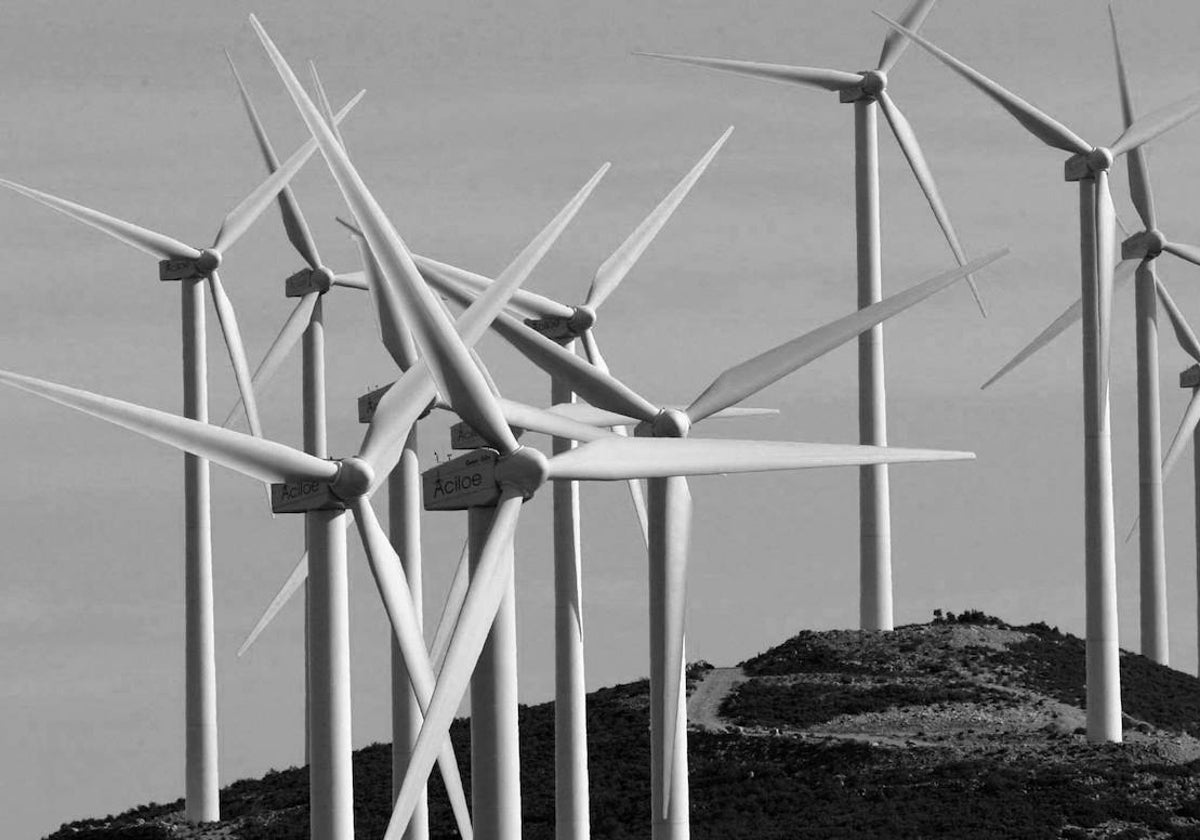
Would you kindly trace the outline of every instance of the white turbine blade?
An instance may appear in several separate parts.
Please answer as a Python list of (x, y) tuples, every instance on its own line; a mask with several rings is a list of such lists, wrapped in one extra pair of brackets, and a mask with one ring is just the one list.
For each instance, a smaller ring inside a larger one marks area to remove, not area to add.
[(90, 208), (11, 181), (0, 179), (0, 185), (28, 197), (158, 259), (197, 259), (200, 255), (199, 251), (172, 238)]
[(256, 624), (237, 651), (238, 658), (244, 655), (283, 607), (307, 580), (308, 572), (308, 553), (304, 552), (294, 569), (270, 603)]
[(951, 284), (971, 274), (1007, 253), (1007, 248), (982, 257), (952, 271), (948, 271), (767, 351), (722, 373), (689, 406), (686, 413), (693, 422), (697, 422), (758, 392), (774, 382)]
[[(343, 196), (359, 224), (384, 276), (404, 306), (403, 319), (412, 331), (423, 360), (439, 390), (454, 406), (459, 415), (502, 453), (514, 452), (518, 445), (507, 425), (492, 394), (449, 319), (437, 304), (436, 297), (420, 276), (403, 241), (364, 182), (291, 69), (254, 15), (250, 20), (315, 140)], [(492, 289), (505, 289), (498, 282)]]
[[(885, 73), (891, 70), (908, 46), (908, 40), (894, 30), (889, 32), (885, 39), (877, 69)], [(915, 31), (919, 30), (931, 11), (937, 0), (913, 0), (909, 7), (903, 12), (899, 19), (901, 24)]]
[[(612, 428), (622, 426), (634, 425), (640, 421), (636, 418), (601, 409), (583, 402), (559, 403), (545, 410), (550, 413), (590, 426), (601, 428)], [(779, 409), (734, 406), (724, 409), (711, 415), (705, 419), (733, 419), (780, 414)], [(684, 411), (686, 406), (678, 404), (667, 404), (666, 408)]]
[[(1145, 230), (1153, 230), (1157, 228), (1155, 211), (1144, 150), (1139, 147), (1130, 151), (1128, 163), (1128, 174), (1131, 197)], [(1109, 13), (1118, 79), (1123, 124), (1127, 129), (1133, 124), (1134, 118), (1131, 93), (1118, 35), (1114, 11), (1110, 3)]]
[(317, 98), (317, 102), (320, 107), (322, 115), (337, 141), (343, 149), (347, 148), (338, 126), (338, 122), (334, 118), (332, 109), (319, 75), (314, 61), (309, 60), (308, 64), (310, 75)]
[(1168, 242), (1164, 244), (1164, 250), (1171, 254), (1195, 265), (1200, 265), (1200, 248), (1190, 245), (1180, 243)]
[[(416, 618), (413, 597), (400, 560), (379, 523), (368, 500), (360, 497), (353, 504), (360, 535), (372, 574), (406, 666), (413, 692), (422, 714), (428, 709), (436, 682), (434, 673), (424, 641), (422, 629)], [(439, 746), (438, 762), (458, 824), (460, 835), (466, 838), (473, 836), (466, 798), (447, 728)]]
[(584, 304), (595, 309), (600, 307), (617, 287), (664, 226), (701, 176), (734, 130), (731, 125), (688, 173), (638, 226), (633, 232), (597, 269)]
[(671, 61), (770, 80), (819, 88), (835, 92), (851, 89), (861, 84), (863, 79), (861, 74), (821, 68), (754, 62), (738, 60), (634, 51), (634, 55)]
[(683, 476), (727, 474), (875, 464), (975, 459), (974, 453), (937, 450), (926, 450), (835, 444), (688, 438), (621, 438), (613, 437), (583, 444), (549, 459), (549, 478), (555, 480), (591, 480), (606, 481)]
[(995, 82), (939, 48), (911, 30), (876, 12), (874, 13), (896, 30), (904, 34), (998, 104), (1018, 121), (1022, 126), (1045, 144), (1068, 152), (1084, 154), (1091, 152), (1093, 146), (1036, 107), (1007, 90)]
[(1116, 246), (1114, 212), (1108, 172), (1097, 172), (1095, 178), (1096, 267), (1100, 321), (1101, 380), (1107, 388), (1110, 373), (1112, 328), (1112, 304), (1114, 289), (1114, 278), (1113, 263)]
[[(882, 91), (877, 99), (904, 155), (927, 200), (957, 262), (961, 266), (968, 261), (940, 196), (933, 176), (910, 124), (886, 91)], [(987, 317), (987, 312), (973, 277), (967, 275), (966, 280), (982, 316)]]
[[(310, 322), (315, 305), (320, 296), (319, 292), (313, 291), (301, 297), (255, 371), (251, 380), (251, 390), (257, 395), (263, 393), (279, 368), (306, 330)], [(221, 425), (229, 428), (242, 412), (243, 401), (239, 398)]]
[(1164, 480), (1174, 467), (1191, 441), (1198, 424), (1200, 424), (1200, 391), (1194, 391), (1180, 424), (1170, 445), (1163, 462), (1162, 473)]
[(438, 621), (433, 639), (429, 647), (431, 661), (436, 675), (440, 676), (449, 644), (459, 619), (470, 581), (469, 564), (469, 543), (465, 541)]
[[(285, 185), (277, 197), (287, 238), (312, 269), (318, 269), (322, 264), (314, 239), (290, 187)], [(271, 174), (279, 169), (280, 163), (254, 105), (229, 52), (226, 49), (225, 54), (236, 81), (243, 104), (268, 170)]]
[(676, 736), (680, 715), (686, 716), (686, 707), (680, 709), (684, 696), (685, 613), (687, 586), (687, 565), (692, 517), (692, 498), (685, 478), (675, 480), (680, 484), (678, 491), (669, 493), (664, 515), (669, 526), (662, 535), (666, 547), (662, 552), (667, 566), (662, 570), (665, 591), (665, 632), (662, 639), (663, 675), (664, 680), (660, 718), (665, 737), (661, 783), (662, 817), (669, 815)]
[(371, 465), (377, 475), (372, 490), (384, 481), (399, 459), (412, 426), (426, 410), (437, 396), (437, 391), (424, 360), (420, 359), (417, 364), (404, 373), (384, 394), (380, 400), (360, 446), (359, 455)]
[[(1040, 350), (1082, 317), (1082, 298), (1075, 301), (1036, 337), (980, 387), (986, 389)], [(1114, 274), (1114, 289), (1123, 286), (1132, 277), (1137, 266), (1137, 261), (1128, 260), (1119, 264)]]
[[(573, 391), (594, 405), (647, 420), (657, 415), (658, 407), (610, 375), (589, 364), (554, 341), (547, 338), (503, 311), (497, 315), (491, 325), (493, 330), (515, 349), (552, 377), (568, 384)], [(436, 271), (429, 269), (428, 277), (433, 284), (450, 297), (461, 303), (470, 301), (470, 294), (465, 290), (440, 280)]]
[(332, 481), (340, 470), (336, 463), (315, 457), (281, 444), (164, 412), (62, 385), (6, 371), (0, 371), (0, 382), (106, 421), (167, 445), (213, 461), (231, 469), (262, 481), (286, 482), (299, 480)]
[[(631, 501), (637, 518), (644, 545), (649, 548), (648, 512), (644, 491), (640, 480), (632, 479), (627, 482)], [(590, 363), (604, 373), (609, 373), (609, 368), (601, 352), (595, 332), (594, 327), (585, 332), (582, 337), (582, 342), (586, 356)], [(613, 426), (613, 432), (623, 437), (628, 437), (628, 428), (624, 425)], [(581, 405), (579, 402), (571, 405)]]
[(252, 383), (252, 379), (234, 309), (222, 285), (217, 272), (213, 271), (207, 278), (214, 305), (234, 372), (242, 404), (244, 408), (251, 434), (256, 437), (262, 437), (262, 430)]
[(397, 300), (392, 299), (395, 293), (391, 286), (382, 278), (378, 265), (365, 238), (354, 234), (364, 269), (367, 289), (372, 295), (383, 344), (401, 371), (407, 370), (416, 364), (417, 350), (411, 333), (400, 314), (401, 308)]
[[(470, 299), (475, 299), (489, 288), (494, 280), (458, 267), (415, 254), (413, 260), (425, 279), (437, 278), (433, 282), (451, 283), (471, 293)], [(508, 309), (527, 318), (570, 318), (575, 311), (571, 307), (535, 293), (519, 288), (513, 292), (508, 304)]]
[(512, 576), (512, 542), (522, 501), (519, 491), (505, 490), (496, 508), (493, 523), (471, 578), (458, 623), (449, 646), (444, 664), (419, 734), (410, 756), (408, 769), (397, 796), (393, 812), (383, 840), (399, 840), (408, 822), (427, 777), (437, 750), (445, 740)]
[(1164, 284), (1156, 279), (1156, 292), (1168, 316), (1180, 347), (1196, 361), (1200, 363), (1200, 341), (1173, 300)]
[(1152, 140), (1172, 128), (1200, 113), (1200, 92), (1195, 92), (1138, 119), (1121, 134), (1111, 145), (1110, 151), (1114, 158), (1126, 153)]
[(501, 407), (507, 422), (512, 426), (543, 434), (579, 441), (596, 440), (610, 435), (610, 433), (593, 425), (579, 422), (553, 411), (544, 410), (500, 397)]
[[(316, 141), (310, 139), (241, 202), (225, 217), (214, 241), (213, 248), (221, 253), (228, 250), (247, 230), (305, 164), (317, 148)], [(358, 102), (366, 92), (361, 90), (336, 116), (335, 120), (340, 121)]]
[(333, 285), (366, 291), (370, 289), (363, 271), (353, 272), (334, 274)]

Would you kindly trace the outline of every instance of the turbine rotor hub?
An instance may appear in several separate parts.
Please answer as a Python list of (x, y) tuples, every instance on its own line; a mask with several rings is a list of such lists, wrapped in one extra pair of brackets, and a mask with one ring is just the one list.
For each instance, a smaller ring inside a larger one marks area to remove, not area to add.
[(651, 429), (654, 437), (671, 438), (684, 438), (688, 436), (691, 424), (690, 418), (681, 410), (668, 408), (660, 411), (651, 422)]
[(326, 266), (321, 266), (312, 271), (311, 281), (317, 288), (320, 294), (328, 292), (333, 285), (334, 277), (333, 273)]
[(214, 249), (204, 249), (195, 261), (195, 267), (198, 273), (204, 276), (209, 276), (219, 267), (222, 261), (222, 254), (218, 251)]
[(1088, 168), (1094, 172), (1106, 172), (1110, 170), (1114, 161), (1113, 155), (1109, 149), (1102, 147), (1096, 147), (1087, 156), (1087, 160)]
[(524, 499), (529, 500), (548, 479), (549, 471), (547, 457), (538, 450), (525, 446), (519, 446), (516, 450), (498, 459), (495, 469), (495, 480), (502, 486), (512, 487), (520, 491)]
[(338, 471), (330, 485), (331, 490), (340, 498), (346, 501), (362, 497), (370, 490), (375, 478), (375, 472), (371, 465), (357, 455), (338, 461)]
[(1164, 235), (1158, 229), (1154, 229), (1147, 232), (1146, 238), (1147, 258), (1153, 258), (1159, 256), (1164, 251), (1167, 241)]
[(861, 85), (863, 92), (874, 99), (885, 90), (887, 86), (887, 76), (884, 71), (876, 70), (869, 70), (862, 73), (863, 79)]
[(572, 314), (567, 321), (567, 325), (570, 331), (576, 336), (581, 335), (589, 330), (596, 323), (596, 314), (594, 308), (586, 305), (580, 305), (573, 308)]

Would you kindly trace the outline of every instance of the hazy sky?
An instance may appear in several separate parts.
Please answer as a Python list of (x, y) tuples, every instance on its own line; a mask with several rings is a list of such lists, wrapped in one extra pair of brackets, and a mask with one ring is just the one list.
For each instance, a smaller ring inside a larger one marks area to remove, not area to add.
[[(852, 111), (834, 96), (629, 57), (635, 48), (855, 69), (874, 66), (885, 29), (866, 2), (370, 2), (351, 13), (313, 2), (105, 3), (11, 0), (0, 36), (0, 174), (205, 245), (226, 213), (264, 174), (220, 48), (231, 48), (282, 154), (304, 140), (303, 127), (245, 21), (255, 10), (293, 65), (316, 58), (336, 106), (364, 86), (369, 94), (342, 128), (360, 170), (415, 250), (483, 272), (498, 272), (604, 160), (614, 168), (528, 286), (571, 303), (581, 300), (596, 267), (730, 123), (738, 129), (683, 207), (601, 313), (598, 331), (613, 371), (655, 401), (687, 402), (725, 367), (853, 309)], [(1045, 620), (1079, 634), (1083, 625), (1081, 389), (1078, 328), (986, 393), (978, 385), (1079, 294), (1077, 188), (1062, 181), (1063, 154), (1043, 147), (996, 107), (914, 47), (891, 74), (891, 92), (917, 131), (966, 248), (976, 254), (1007, 245), (1014, 253), (980, 278), (992, 317), (982, 321), (962, 285), (940, 294), (886, 329), (891, 443), (977, 451), (978, 462), (892, 468), (896, 623), (927, 621), (933, 609), (979, 608), (1013, 621)], [(0, 603), (0, 808), (12, 837), (41, 836), (61, 823), (183, 793), (183, 620), (181, 458), (173, 451), (16, 392), (0, 394), (0, 441), (10, 477), (0, 494), (7, 538)], [(688, 656), (730, 665), (803, 629), (857, 625), (857, 475), (850, 469), (693, 481), (696, 515), (689, 583)], [(154, 261), (16, 195), (1, 194), (0, 219), (11, 303), (0, 316), (0, 366), (174, 411), (180, 410), (178, 286), (158, 283)], [(214, 468), (214, 539), (222, 783), (303, 760), (302, 611), (293, 604), (242, 661), (234, 651), (295, 562), (303, 542), (299, 517), (266, 518), (257, 483)], [(1026, 1), (937, 7), (925, 34), (1099, 144), (1120, 133), (1114, 74), (1104, 3)], [(647, 674), (646, 563), (623, 486), (589, 486), (583, 492), (588, 687)], [(707, 433), (816, 441), (856, 441), (855, 351), (846, 346), (754, 399), (783, 411), (777, 418), (711, 424)], [(1200, 12), (1193, 2), (1128, 3), (1118, 8), (1138, 110), (1146, 112), (1200, 87), (1192, 56)], [(357, 450), (356, 395), (393, 377), (364, 294), (339, 289), (327, 299), (332, 453)], [(289, 309), (281, 281), (300, 266), (273, 210), (229, 255), (223, 274), (253, 360), (261, 357)], [(881, 137), (885, 289), (898, 290), (952, 265), (951, 255), (890, 136)], [(517, 541), (522, 700), (549, 700), (553, 681), (549, 493), (527, 510)], [(387, 628), (358, 546), (351, 547), (354, 744), (388, 740)], [(1173, 663), (1194, 672), (1197, 658), (1191, 466), (1185, 461), (1165, 489)], [(1112, 398), (1118, 532), (1123, 538), (1137, 503), (1132, 297), (1117, 297)], [(1199, 120), (1157, 142), (1150, 153), (1160, 219), (1169, 238), (1197, 241), (1184, 198), (1199, 173), (1186, 154), (1200, 139)], [(319, 159), (294, 182), (328, 263), (356, 269), (356, 250), (332, 219), (343, 207)], [(465, 530), (462, 515), (425, 518), (427, 615), (435, 619)], [(298, 354), (261, 401), (268, 435), (298, 444)], [(549, 384), (492, 337), (481, 348), (506, 395), (542, 403)], [(1122, 645), (1137, 648), (1137, 541), (1118, 547)], [(1165, 438), (1186, 402), (1175, 377), (1188, 364), (1167, 330), (1161, 342)], [(222, 418), (233, 400), (233, 377), (210, 310), (211, 412)], [(1200, 314), (1192, 269), (1164, 257), (1159, 268), (1186, 314)], [(422, 458), (447, 452), (446, 419), (421, 430)], [(1122, 164), (1114, 178), (1119, 212), (1132, 221)]]

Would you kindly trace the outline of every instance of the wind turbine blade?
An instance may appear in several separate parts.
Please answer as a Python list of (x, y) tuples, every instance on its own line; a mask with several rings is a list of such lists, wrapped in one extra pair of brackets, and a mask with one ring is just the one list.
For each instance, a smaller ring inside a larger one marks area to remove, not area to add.
[[(986, 389), (1022, 363), (1080, 319), (1082, 315), (1082, 299), (1077, 299), (1027, 345), (980, 387)], [(1114, 274), (1114, 288), (1119, 288), (1130, 280), (1137, 265), (1136, 261), (1129, 260), (1121, 262)]]
[(448, 647), (459, 619), (470, 581), (469, 566), (469, 543), (465, 541), (439, 618), (430, 648), (430, 659), (436, 675), (440, 676)]
[(544, 410), (500, 397), (501, 407), (507, 422), (512, 426), (543, 434), (579, 441), (594, 440), (609, 436), (611, 433), (593, 425), (579, 422), (555, 412)]
[(1163, 283), (1156, 278), (1155, 286), (1159, 299), (1167, 313), (1178, 342), (1181, 348), (1196, 361), (1200, 363), (1200, 341), (1184, 317)]
[[(427, 281), (436, 276), (438, 282), (452, 283), (471, 293), (470, 299), (475, 299), (489, 288), (493, 281), (489, 278), (457, 267), (452, 265), (414, 254), (412, 259)], [(519, 288), (513, 292), (508, 304), (508, 309), (528, 318), (570, 318), (574, 313), (573, 308), (538, 294)]]
[(1068, 152), (1084, 154), (1091, 152), (1093, 146), (1036, 107), (1012, 93), (911, 30), (876, 12), (876, 16), (884, 20), (889, 26), (905, 35), (970, 83), (1012, 115), (1023, 127), (1044, 143)]
[(973, 453), (835, 444), (688, 438), (621, 438), (613, 437), (583, 444), (549, 459), (549, 478), (555, 480), (596, 480), (600, 481), (739, 473), (892, 463), (975, 459)]
[(416, 365), (404, 372), (380, 399), (360, 447), (359, 455), (373, 467), (376, 476), (372, 491), (384, 481), (399, 459), (412, 426), (437, 397), (437, 389), (422, 358)]
[[(496, 333), (539, 368), (558, 380), (567, 383), (575, 393), (594, 405), (644, 420), (650, 420), (659, 413), (657, 407), (612, 376), (604, 373), (561, 346), (505, 313), (499, 313), (491, 325)], [(450, 297), (462, 302), (470, 299), (469, 293), (450, 284), (443, 284), (435, 280), (436, 272), (430, 272), (431, 282)]]
[(684, 691), (685, 616), (686, 612), (687, 572), (692, 515), (692, 498), (685, 478), (678, 478), (666, 483), (679, 485), (664, 490), (665, 502), (661, 508), (667, 527), (661, 529), (661, 538), (664, 542), (658, 553), (666, 563), (661, 572), (663, 577), (665, 622), (662, 645), (664, 683), (661, 698), (660, 720), (665, 739), (662, 757), (663, 764), (661, 798), (663, 819), (669, 815), (676, 740), (681, 716), (686, 717), (686, 707), (680, 709)]
[(239, 648), (236, 654), (239, 658), (244, 655), (283, 607), (307, 580), (308, 570), (308, 555), (305, 551), (291, 573)]
[[(1144, 150), (1140, 148), (1131, 149), (1128, 165), (1128, 174), (1131, 197), (1145, 230), (1153, 230), (1157, 228), (1155, 211)], [(1109, 13), (1118, 80), (1123, 124), (1127, 129), (1134, 123), (1134, 116), (1130, 88), (1120, 45), (1114, 11), (1110, 3)]]
[[(214, 241), (213, 248), (221, 253), (228, 250), (248, 229), (309, 159), (317, 148), (317, 142), (311, 139), (304, 144), (276, 170), (247, 196), (225, 217)], [(366, 93), (361, 90), (339, 113), (335, 120), (340, 121)]]
[[(372, 574), (406, 666), (415, 697), (423, 715), (428, 708), (436, 682), (421, 628), (416, 618), (413, 597), (400, 560), (379, 523), (368, 500), (360, 496), (353, 504), (357, 525)], [(439, 743), (438, 762), (462, 836), (471, 837), (472, 832), (465, 794), (447, 729)]]
[(599, 308), (618, 286), (632, 267), (652, 242), (704, 172), (733, 131), (731, 125), (688, 173), (638, 226), (633, 232), (597, 269), (584, 304), (594, 309)]
[(753, 394), (861, 334), (877, 324), (910, 307), (950, 284), (971, 274), (1007, 253), (1005, 249), (975, 260), (962, 267), (946, 272), (767, 351), (722, 373), (689, 406), (685, 413), (694, 423)]
[(383, 344), (400, 370), (404, 371), (414, 366), (417, 360), (417, 350), (411, 333), (400, 314), (401, 308), (394, 289), (383, 279), (378, 265), (365, 238), (359, 235), (354, 235), (364, 269), (367, 290), (371, 293), (380, 329)]
[(334, 274), (333, 285), (366, 291), (370, 289), (363, 271)]
[(671, 61), (770, 80), (819, 88), (835, 92), (851, 89), (861, 84), (863, 79), (861, 74), (821, 68), (744, 61), (738, 60), (634, 51), (633, 55)]
[[(633, 425), (639, 422), (637, 418), (597, 408), (584, 402), (559, 403), (545, 410), (550, 414), (557, 415), (591, 427), (606, 428)], [(778, 409), (746, 407), (730, 407), (710, 415), (707, 419), (732, 419), (780, 414)], [(675, 404), (668, 404), (665, 408), (685, 410), (686, 406)]]
[(1152, 140), (1172, 128), (1200, 113), (1200, 92), (1195, 92), (1138, 119), (1121, 134), (1111, 145), (1110, 151), (1114, 159)]
[(1095, 187), (1096, 250), (1097, 254), (1096, 265), (1100, 319), (1101, 382), (1108, 386), (1111, 361), (1112, 317), (1112, 304), (1114, 289), (1113, 259), (1116, 246), (1114, 212), (1108, 172), (1097, 172), (1095, 178)]
[(1164, 480), (1176, 464), (1186, 449), (1200, 421), (1200, 391), (1194, 391), (1180, 424), (1169, 447), (1162, 466), (1162, 473)]
[(1200, 248), (1190, 245), (1171, 242), (1164, 243), (1164, 250), (1171, 254), (1195, 265), (1200, 265)]
[[(910, 124), (886, 91), (881, 91), (877, 99), (904, 155), (927, 200), (956, 260), (960, 266), (968, 261), (940, 196), (933, 176)], [(965, 278), (981, 314), (987, 318), (987, 312), (973, 277), (969, 275)]]
[[(288, 239), (312, 269), (321, 267), (321, 260), (310, 230), (289, 186), (285, 185), (278, 195), (283, 224)], [(280, 168), (279, 160), (271, 144), (254, 105), (229, 52), (225, 49), (225, 54), (236, 81), (243, 104), (268, 170), (271, 174)]]
[[(908, 40), (896, 31), (890, 31), (885, 39), (877, 69), (885, 73), (889, 71), (896, 63), (908, 46)], [(937, 0), (914, 0), (899, 18), (899, 22), (906, 27), (915, 31), (919, 30), (931, 11)]]
[(521, 495), (511, 489), (504, 491), (496, 509), (492, 526), (471, 579), (457, 626), (450, 642), (445, 661), (418, 737), (411, 754), (408, 769), (397, 796), (393, 812), (384, 836), (385, 840), (398, 840), (406, 827), (429, 772), (436, 751), (445, 740), (512, 576), (512, 541), (522, 501)]
[[(638, 522), (644, 545), (649, 548), (648, 512), (644, 489), (640, 480), (632, 479), (627, 482), (631, 501)], [(585, 355), (590, 363), (603, 373), (609, 373), (609, 368), (603, 356), (593, 327), (583, 333), (582, 340)], [(624, 425), (617, 425), (611, 430), (622, 437), (628, 437), (628, 428)], [(571, 406), (583, 406), (584, 404), (576, 402)]]
[(251, 434), (255, 437), (262, 437), (262, 431), (252, 384), (252, 379), (234, 309), (222, 285), (217, 272), (213, 271), (207, 278), (214, 305), (234, 372), (240, 396), (246, 415)]
[(197, 259), (200, 255), (199, 251), (172, 238), (90, 208), (11, 181), (0, 179), (0, 185), (28, 197), (158, 259)]
[(300, 480), (333, 481), (340, 467), (333, 462), (315, 457), (281, 444), (112, 398), (7, 371), (0, 371), (0, 382), (98, 418), (164, 444), (210, 460), (260, 481), (281, 482)]
[(338, 122), (334, 119), (331, 105), (321, 81), (314, 61), (309, 60), (308, 64), (310, 75), (322, 115), (337, 141), (343, 149), (347, 148), (338, 126)]
[[(412, 331), (423, 360), (437, 387), (465, 420), (502, 453), (514, 452), (518, 446), (479, 370), (475, 365), (450, 320), (437, 304), (436, 297), (420, 276), (403, 241), (360, 176), (290, 68), (255, 16), (251, 15), (250, 20), (321, 151), (338, 186), (366, 238), (384, 276), (404, 306), (404, 321)], [(492, 287), (508, 295), (501, 283)]]
[[(306, 330), (310, 322), (315, 305), (320, 296), (319, 292), (313, 291), (301, 297), (255, 371), (251, 380), (251, 391), (257, 395), (263, 393), (277, 371)], [(229, 428), (242, 411), (243, 401), (239, 398), (221, 425)]]

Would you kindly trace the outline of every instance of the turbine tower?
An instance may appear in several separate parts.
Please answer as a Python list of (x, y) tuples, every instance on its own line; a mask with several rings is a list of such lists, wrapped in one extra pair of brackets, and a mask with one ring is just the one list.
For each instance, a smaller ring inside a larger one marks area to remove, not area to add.
[[(234, 310), (217, 272), (226, 251), (236, 243), (316, 150), (316, 142), (310, 140), (225, 216), (211, 247), (196, 249), (173, 238), (67, 200), (6, 180), (0, 180), (0, 185), (13, 190), (158, 259), (160, 280), (180, 282), (183, 371), (183, 416), (207, 423), (208, 411), (206, 335), (203, 302), (203, 283), (209, 287), (252, 435), (262, 435), (247, 362)], [(185, 584), (185, 816), (191, 822), (219, 821), (218, 735), (216, 713), (216, 681), (213, 603), (209, 466), (206, 460), (189, 453), (184, 456)], [(361, 93), (342, 109), (338, 119), (345, 116), (361, 97)]]
[[(639, 52), (634, 54), (658, 58), (837, 93), (840, 102), (854, 105), (856, 223), (859, 309), (882, 299), (882, 270), (879, 193), (878, 138), (878, 110), (881, 109), (931, 208), (957, 262), (962, 265), (968, 262), (911, 125), (887, 92), (889, 74), (908, 45), (896, 32), (886, 36), (876, 69), (860, 72), (722, 59)], [(887, 465), (873, 465), (860, 469), (860, 628), (868, 630), (893, 630), (892, 572), (889, 481)], [(882, 325), (859, 337), (859, 443), (871, 445), (887, 444), (886, 403)], [(937, 0), (914, 0), (900, 17), (908, 26), (918, 30)], [(986, 313), (972, 278), (967, 279), (981, 312)]]
[(905, 27), (881, 16), (891, 27), (904, 34), (1011, 114), (1025, 129), (1047, 145), (1069, 153), (1064, 172), (1066, 180), (1079, 183), (1083, 336), (1085, 507), (1085, 562), (1087, 681), (1087, 734), (1091, 742), (1122, 740), (1116, 599), (1115, 541), (1113, 513), (1108, 371), (1115, 242), (1115, 220), (1109, 185), (1109, 171), (1116, 158), (1132, 151), (1200, 111), (1200, 96), (1195, 95), (1147, 115), (1128, 126), (1108, 148), (1094, 146), (1057, 121)]

